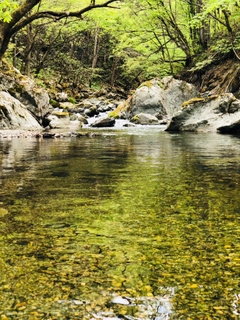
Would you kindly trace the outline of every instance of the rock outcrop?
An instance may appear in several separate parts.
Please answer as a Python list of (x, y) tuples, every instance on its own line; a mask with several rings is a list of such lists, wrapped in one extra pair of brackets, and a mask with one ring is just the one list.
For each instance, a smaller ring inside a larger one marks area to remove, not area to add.
[[(146, 117), (148, 113), (149, 120), (153, 115), (159, 119), (166, 119), (168, 124), (165, 131), (180, 131), (205, 132), (236, 133), (240, 131), (240, 101), (231, 93), (216, 94), (212, 95), (208, 92), (200, 93), (195, 86), (184, 81), (174, 79), (173, 77), (167, 77), (160, 80), (156, 79), (143, 83), (136, 91), (133, 96), (128, 108), (128, 117), (133, 115), (132, 119), (136, 119), (136, 123), (147, 124)], [(143, 118), (142, 115), (146, 118), (142, 121), (138, 120)]]
[(41, 127), (39, 123), (27, 109), (20, 101), (13, 97), (8, 93), (3, 91), (0, 91), (0, 128), (3, 129), (20, 129), (37, 130), (41, 129)]
[(5, 62), (3, 62), (3, 67), (0, 71), (0, 91), (8, 92), (12, 96), (21, 102), (32, 115), (41, 123), (43, 116), (48, 113), (51, 109), (49, 102), (49, 96), (47, 92), (44, 88), (37, 86), (35, 82), (30, 78), (21, 74), (18, 70), (9, 65)]
[(226, 93), (226, 94), (211, 96), (204, 98), (198, 98), (189, 100), (184, 103), (182, 109), (176, 114), (172, 118), (166, 130), (169, 131), (185, 131), (202, 132), (217, 131), (225, 133), (239, 129), (240, 115), (240, 100), (236, 99), (232, 93)]
[[(240, 73), (240, 67), (229, 62), (229, 68), (223, 69), (225, 77), (221, 78), (221, 72), (217, 72), (214, 77), (209, 69), (201, 79), (201, 85), (195, 86), (183, 80), (179, 80), (169, 76), (162, 79), (157, 78), (144, 82), (126, 101), (122, 100), (122, 95), (116, 94), (102, 90), (94, 94), (81, 96), (80, 101), (70, 97), (66, 92), (55, 92), (51, 99), (55, 104), (50, 105), (48, 92), (43, 87), (38, 87), (32, 79), (22, 75), (19, 71), (5, 63), (0, 70), (0, 129), (26, 129), (35, 130), (43, 127), (56, 128), (79, 128), (87, 125), (93, 127), (114, 127), (116, 118), (127, 119), (136, 124), (149, 125), (167, 124), (167, 131), (189, 131), (200, 132), (217, 131), (223, 133), (240, 133), (240, 102), (237, 98), (240, 93), (239, 77)], [(212, 81), (205, 82), (212, 74)]]
[(235, 59), (234, 56), (230, 57), (228, 55), (225, 59), (222, 55), (210, 58), (197, 65), (189, 70), (187, 70), (181, 74), (181, 78), (185, 80), (194, 84), (199, 92), (203, 93), (207, 91), (211, 95), (219, 95), (225, 93), (233, 93), (236, 98), (240, 99), (240, 67), (239, 60)]

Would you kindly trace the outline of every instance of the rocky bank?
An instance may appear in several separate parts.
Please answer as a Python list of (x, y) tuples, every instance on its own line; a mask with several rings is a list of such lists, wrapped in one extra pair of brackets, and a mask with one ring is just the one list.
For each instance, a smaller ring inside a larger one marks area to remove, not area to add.
[(51, 134), (43, 133), (48, 129), (62, 129), (69, 132), (70, 128), (73, 129), (74, 135), (80, 128), (88, 126), (98, 128), (115, 126), (115, 119), (126, 119), (133, 125), (166, 125), (166, 131), (180, 131), (234, 133), (240, 133), (240, 69), (239, 62), (228, 60), (223, 65), (209, 67), (205, 70), (195, 70), (187, 76), (193, 83), (188, 82), (184, 77), (177, 79), (171, 76), (160, 79), (153, 79), (145, 82), (135, 90), (135, 92), (126, 99), (123, 92), (104, 90), (94, 91), (84, 91), (79, 97), (78, 101), (69, 96), (67, 92), (61, 89), (53, 93), (37, 86), (33, 80), (24, 76), (17, 70), (5, 63), (0, 72), (0, 129), (5, 132), (0, 136), (6, 135), (7, 130), (23, 130), (37, 136), (51, 137)]

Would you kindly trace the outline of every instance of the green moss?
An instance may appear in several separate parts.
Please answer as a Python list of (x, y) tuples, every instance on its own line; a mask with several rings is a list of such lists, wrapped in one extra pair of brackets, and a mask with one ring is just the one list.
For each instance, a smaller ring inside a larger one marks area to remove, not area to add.
[(151, 85), (153, 85), (151, 80), (145, 82), (141, 85), (139, 86), (141, 87), (146, 86), (150, 88), (153, 86)]
[(54, 108), (59, 107), (59, 102), (55, 101), (57, 100), (51, 99), (50, 98), (50, 103)]
[(139, 119), (138, 115), (135, 115), (131, 120), (131, 122), (135, 122), (139, 120)]
[[(139, 88), (144, 87), (146, 87), (151, 88), (155, 83), (154, 84), (155, 80), (149, 80), (147, 81), (146, 81), (139, 86)], [(159, 85), (158, 81), (157, 84)]]
[(72, 97), (69, 97), (68, 101), (71, 103), (76, 104), (76, 99)]
[(117, 118), (119, 117), (118, 112), (116, 110), (118, 109), (115, 109), (115, 110), (108, 113), (108, 117), (111, 118), (111, 117), (116, 119)]
[(4, 208), (0, 208), (0, 217), (3, 217), (7, 215), (8, 214), (8, 210)]
[(219, 95), (210, 95), (212, 96), (208, 96), (206, 99), (206, 101), (217, 100), (215, 99), (219, 98)]
[(120, 118), (123, 113), (127, 111), (130, 107), (131, 102), (132, 98), (132, 96), (129, 96), (129, 98), (121, 104), (114, 110), (108, 113), (108, 117), (112, 117), (116, 119), (116, 118)]
[(69, 115), (69, 113), (68, 112), (54, 111), (53, 110), (52, 114), (57, 116), (60, 117), (68, 117)]
[(193, 104), (199, 102), (204, 102), (205, 100), (205, 98), (202, 98), (196, 97), (194, 98), (193, 98), (189, 100), (182, 103), (182, 107), (184, 108), (191, 104)]

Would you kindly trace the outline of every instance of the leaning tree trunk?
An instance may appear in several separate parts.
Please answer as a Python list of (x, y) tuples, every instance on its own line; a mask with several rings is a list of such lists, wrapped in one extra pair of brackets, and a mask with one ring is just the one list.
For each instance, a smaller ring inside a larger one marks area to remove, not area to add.
[(2, 59), (8, 47), (11, 37), (10, 31), (8, 27), (8, 24), (3, 22), (0, 22), (0, 64), (2, 61)]
[[(58, 20), (69, 17), (73, 17), (82, 18), (83, 14), (92, 10), (96, 8), (105, 8), (110, 7), (110, 4), (118, 0), (107, 0), (106, 2), (99, 4), (95, 4), (95, 1), (91, 1), (89, 5), (77, 11), (70, 12), (66, 11), (61, 12), (49, 11), (39, 11), (40, 6), (41, 4), (41, 0), (25, 0), (20, 2), (21, 3), (11, 15), (11, 19), (9, 22), (5, 22), (2, 20), (0, 20), (0, 63), (8, 47), (11, 37), (15, 34), (20, 30), (35, 20), (42, 18), (55, 19), (53, 20), (59, 19)], [(28, 15), (31, 11), (36, 5), (39, 5), (37, 12), (33, 12), (32, 14)]]
[(0, 63), (8, 47), (11, 37), (18, 31), (28, 24), (29, 22), (23, 23), (25, 22), (19, 23), (24, 16), (29, 12), (32, 11), (30, 10), (42, 1), (40, 0), (30, 0), (32, 1), (27, 0), (29, 1), (25, 1), (12, 13), (11, 18), (10, 22), (5, 22), (1, 20), (0, 21)]

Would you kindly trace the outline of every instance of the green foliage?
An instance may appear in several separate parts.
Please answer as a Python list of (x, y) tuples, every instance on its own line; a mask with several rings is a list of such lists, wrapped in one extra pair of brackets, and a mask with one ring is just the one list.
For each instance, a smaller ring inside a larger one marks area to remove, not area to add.
[(229, 53), (232, 49), (232, 45), (228, 38), (221, 38), (223, 39), (219, 39), (215, 41), (211, 47), (211, 50), (214, 52), (225, 54)]
[(18, 6), (18, 2), (16, 1), (6, 0), (4, 0), (0, 2), (0, 21), (7, 22), (7, 23), (11, 21), (11, 16), (14, 11), (15, 11)]
[[(123, 3), (115, 3), (113, 8), (103, 8), (91, 11), (84, 15), (83, 19), (69, 18), (50, 24), (48, 19), (39, 20), (31, 24), (32, 33), (30, 38), (26, 30), (16, 35), (18, 43), (9, 45), (10, 52), (16, 57), (17, 67), (23, 71), (26, 65), (28, 53), (28, 48), (31, 48), (31, 67), (36, 74), (42, 76), (42, 69), (49, 70), (63, 81), (72, 82), (75, 87), (80, 84), (87, 83), (101, 85), (101, 81), (113, 84), (124, 84), (128, 87), (136, 86), (142, 81), (156, 77), (163, 77), (170, 74), (177, 74), (187, 65), (197, 60), (195, 70), (210, 64), (216, 54), (227, 54), (240, 49), (240, 37), (239, 33), (240, 9), (238, 2), (229, 0), (207, 0), (203, 2), (197, 1), (175, 0), (171, 1), (143, 0), (136, 0)], [(73, 0), (50, 0), (42, 0), (39, 10), (54, 10), (63, 12), (79, 10), (79, 4)], [(15, 1), (5, 0), (0, 3), (0, 19), (6, 22), (10, 21), (12, 13), (22, 1)], [(80, 6), (87, 6), (89, 2), (84, 0)], [(194, 58), (202, 54), (200, 60)], [(204, 58), (210, 51), (209, 58)], [(95, 64), (94, 60), (95, 53), (97, 57)], [(29, 43), (29, 39), (33, 39), (33, 43)]]
[(212, 63), (213, 62), (212, 58), (206, 58), (208, 59), (204, 59), (203, 61), (196, 62), (194, 66), (194, 67), (191, 68), (191, 71), (195, 71), (200, 70), (206, 67)]

